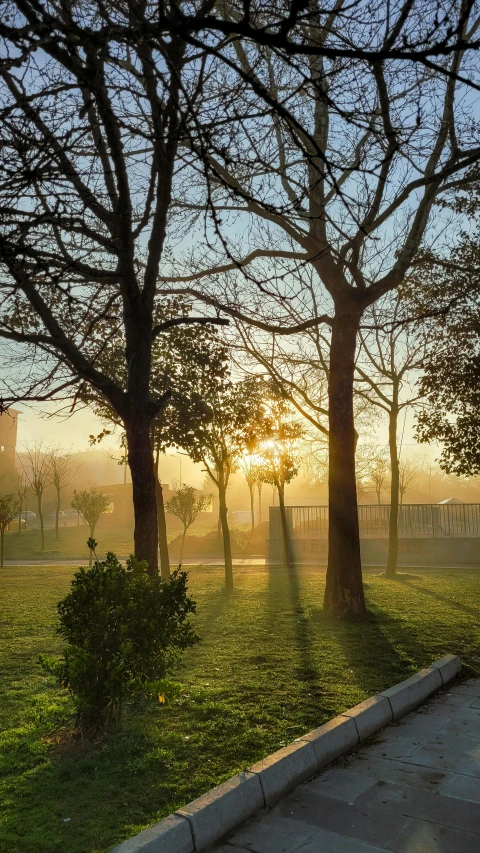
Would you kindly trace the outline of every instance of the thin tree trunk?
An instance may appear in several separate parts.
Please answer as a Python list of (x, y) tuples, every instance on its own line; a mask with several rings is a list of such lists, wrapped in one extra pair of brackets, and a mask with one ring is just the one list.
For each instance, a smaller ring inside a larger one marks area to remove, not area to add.
[(361, 314), (360, 308), (351, 306), (337, 306), (333, 323), (330, 351), (329, 394), (329, 519), (328, 560), (324, 606), (326, 611), (338, 617), (365, 613), (365, 604), (362, 577), (356, 484), (355, 457), (356, 436), (354, 427), (353, 390), (357, 333)]
[(128, 457), (131, 474), (134, 515), (134, 543), (135, 557), (139, 560), (145, 560), (148, 565), (148, 573), (152, 576), (158, 575), (158, 533), (155, 468), (150, 439), (149, 423), (138, 414), (129, 422), (125, 422), (128, 451)]
[(158, 474), (158, 456), (155, 463), (156, 473), (156, 491), (157, 513), (158, 536), (160, 559), (161, 577), (165, 580), (169, 580), (170, 576), (170, 562), (168, 545), (166, 519), (163, 494), (163, 489)]
[[(93, 552), (91, 548), (89, 548), (89, 567), (92, 567), (93, 559)], [(94, 526), (90, 525), (90, 539), (94, 540), (94, 534), (95, 530)]]
[(179, 567), (181, 567), (183, 559), (183, 555), (186, 536), (187, 530), (187, 528), (184, 528), (181, 545), (181, 547), (179, 559)]
[(251, 531), (253, 534), (254, 526), (255, 528), (254, 511), (254, 488), (253, 484), (249, 485), (250, 499), (251, 521)]
[(20, 504), (19, 514), (18, 519), (18, 535), (22, 534), (21, 533), (22, 513), (22, 504)]
[(290, 567), (289, 542), (288, 530), (285, 506), (284, 497), (284, 487), (279, 485), (277, 489), (279, 500), (279, 507), (281, 527), (282, 545), (282, 558), (283, 566), (288, 569)]
[(218, 487), (219, 495), (219, 515), (221, 524), (223, 540), (224, 561), (225, 569), (225, 580), (226, 588), (229, 592), (233, 590), (233, 569), (230, 534), (228, 523), (228, 512), (226, 502), (226, 486), (221, 480)]
[(37, 495), (38, 507), (39, 518), (40, 522), (41, 540), (41, 550), (45, 550), (44, 524), (43, 514), (42, 507), (42, 495)]
[(257, 486), (258, 495), (259, 517), (259, 523), (261, 526), (262, 520), (262, 500), (261, 502), (262, 494), (262, 483), (258, 483)]
[(55, 537), (57, 541), (59, 538), (59, 521), (60, 501), (61, 497), (60, 492), (60, 488), (56, 485), (57, 502), (56, 506), (55, 529)]
[(389, 538), (388, 553), (386, 571), (386, 576), (391, 578), (395, 577), (398, 559), (398, 526), (399, 504), (399, 464), (397, 442), (398, 406), (398, 387), (394, 385), (392, 397), (392, 404), (389, 416), (389, 445), (391, 476), (389, 531)]
[(3, 527), (0, 530), (0, 567), (3, 568), (4, 564), (4, 535), (5, 531)]

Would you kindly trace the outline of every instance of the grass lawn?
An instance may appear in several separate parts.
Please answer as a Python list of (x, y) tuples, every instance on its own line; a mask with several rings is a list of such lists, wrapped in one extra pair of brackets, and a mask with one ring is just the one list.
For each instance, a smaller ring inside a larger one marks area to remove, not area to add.
[(154, 707), (126, 716), (121, 730), (101, 744), (72, 744), (65, 735), (65, 721), (72, 709), (35, 661), (39, 652), (55, 652), (60, 646), (53, 634), (56, 601), (68, 590), (72, 567), (9, 567), (0, 572), (0, 851), (8, 853), (99, 853), (170, 812), (226, 778), (373, 693), (387, 687), (448, 652), (459, 653), (474, 673), (480, 669), (480, 572), (419, 573), (418, 579), (392, 583), (375, 575), (365, 575), (369, 614), (364, 622), (336, 623), (325, 617), (321, 609), (325, 575), (307, 569), (290, 579), (280, 568), (237, 570), (235, 595), (229, 600), (223, 592), (222, 568), (201, 566), (190, 573), (191, 588), (198, 603), (197, 629), (204, 641), (188, 653), (177, 679), (183, 684), (180, 696), (172, 705)]
[[(58, 541), (55, 537), (55, 530), (51, 527), (45, 528), (45, 550), (41, 551), (41, 534), (38, 528), (27, 529), (19, 535), (16, 530), (16, 525), (12, 525), (12, 531), (5, 534), (5, 559), (26, 560), (59, 560), (65, 558), (79, 558), (83, 556), (88, 559), (88, 548), (86, 544), (90, 534), (88, 526), (82, 524), (77, 526), (60, 527)], [(95, 537), (99, 544), (99, 556), (110, 550), (115, 550), (118, 554), (127, 555), (133, 551), (133, 532), (126, 529), (103, 526), (100, 522), (95, 533)]]
[[(41, 551), (41, 537), (39, 528), (26, 529), (19, 536), (14, 522), (11, 532), (7, 532), (5, 536), (5, 559), (26, 560), (58, 560), (84, 557), (88, 559), (87, 539), (89, 538), (89, 528), (84, 524), (65, 527), (60, 527), (58, 541), (55, 537), (55, 530), (51, 527), (45, 528), (45, 550)], [(102, 560), (107, 551), (111, 550), (122, 556), (126, 556), (133, 552), (133, 531), (126, 528), (112, 527), (100, 521), (95, 533), (95, 537), (98, 543), (98, 555)], [(211, 525), (207, 527), (199, 525), (192, 530), (195, 536), (203, 536), (211, 530)], [(180, 528), (176, 525), (169, 533), (169, 541), (179, 535)]]

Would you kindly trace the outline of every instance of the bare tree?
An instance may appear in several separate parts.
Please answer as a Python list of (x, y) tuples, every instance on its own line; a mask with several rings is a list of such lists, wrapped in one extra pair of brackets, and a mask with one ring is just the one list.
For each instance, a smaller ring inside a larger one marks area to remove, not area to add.
[[(25, 504), (28, 493), (28, 486), (25, 479), (25, 475), (17, 475), (17, 479), (15, 491), (18, 504), (18, 535), (21, 535), (22, 519), (22, 510)], [(25, 525), (27, 522), (27, 516), (25, 519)]]
[(44, 521), (43, 512), (43, 499), (44, 493), (48, 485), (52, 484), (52, 450), (48, 447), (44, 449), (42, 441), (25, 448), (24, 457), (20, 456), (20, 461), (22, 466), (26, 481), (37, 500), (37, 509), (40, 523), (41, 541), (41, 550), (45, 549)]
[[(150, 424), (168, 399), (153, 387), (150, 373), (152, 344), (172, 323), (154, 323), (157, 282), (167, 234), (167, 221), (176, 171), (191, 167), (203, 148), (203, 87), (212, 69), (206, 53), (188, 44), (163, 18), (163, 4), (156, 11), (133, 3), (53, 5), (32, 0), (11, 2), (7, 21), (2, 22), (2, 59), (0, 65), (0, 121), (3, 135), (0, 157), (0, 203), (2, 210), (0, 261), (2, 306), (0, 328), (7, 358), (16, 365), (14, 385), (7, 376), (4, 382), (3, 404), (10, 400), (80, 399), (83, 386), (94, 388), (116, 412), (126, 431), (135, 517), (135, 554), (148, 562), (149, 572), (157, 572), (157, 532), (155, 472), (150, 443)], [(123, 381), (98, 361), (106, 342), (103, 330), (107, 318), (124, 330)], [(177, 156), (181, 139), (188, 141), (189, 163), (179, 163)], [(209, 318), (177, 317), (173, 324), (203, 322)]]
[[(255, 525), (254, 492), (256, 486), (258, 487), (260, 480), (260, 469), (258, 456), (253, 453), (245, 453), (239, 460), (239, 466), (243, 474), (249, 490), (251, 519), (251, 531), (253, 532)], [(259, 492), (259, 502), (261, 498), (261, 492)]]
[(4, 562), (4, 537), (6, 529), (17, 516), (18, 512), (18, 500), (16, 494), (6, 493), (0, 495), (0, 567), (3, 568)]
[(56, 492), (55, 525), (55, 536), (58, 541), (59, 535), (59, 516), (61, 500), (61, 490), (70, 484), (78, 469), (73, 460), (73, 451), (64, 449), (60, 447), (52, 448), (50, 456), (51, 462), (51, 480)]
[(399, 459), (399, 480), (398, 485), (400, 507), (403, 505), (403, 499), (406, 492), (410, 485), (415, 479), (424, 469), (424, 460), (418, 459), (411, 455)]
[(383, 487), (387, 477), (388, 468), (387, 463), (384, 457), (381, 456), (374, 460), (369, 472), (369, 478), (375, 490), (378, 505), (381, 506), (381, 499)]
[(388, 421), (389, 451), (391, 480), (390, 489), (389, 542), (386, 572), (387, 576), (393, 577), (396, 571), (398, 555), (398, 507), (402, 497), (398, 442), (398, 420), (402, 411), (418, 406), (422, 402), (417, 383), (418, 373), (421, 369), (427, 353), (434, 344), (434, 336), (430, 334), (426, 324), (402, 323), (403, 302), (399, 294), (394, 297), (390, 295), (369, 310), (367, 317), (371, 322), (371, 328), (360, 332), (361, 349), (356, 363), (357, 383), (357, 393), (366, 397), (381, 411), (386, 414)]
[[(303, 38), (313, 47), (301, 67), (286, 61), (275, 51), (247, 49), (236, 43), (237, 63), (265, 100), (265, 112), (248, 134), (238, 133), (226, 156), (217, 155), (218, 188), (217, 203), (249, 223), (248, 240), (230, 241), (232, 276), (228, 287), (228, 264), (212, 262), (209, 272), (177, 274), (171, 293), (181, 290), (254, 327), (279, 334), (298, 332), (323, 324), (329, 339), (328, 427), (329, 431), (329, 550), (325, 607), (335, 614), (363, 612), (364, 608), (355, 477), (355, 438), (353, 394), (358, 334), (367, 308), (400, 285), (428, 234), (427, 227), (436, 200), (464, 177), (480, 156), (477, 134), (464, 131), (469, 123), (461, 96), (469, 79), (477, 80), (477, 70), (465, 54), (457, 53), (423, 73), (415, 66), (377, 58), (363, 64), (353, 58), (340, 62), (324, 55), (329, 44), (338, 45), (338, 20), (311, 4)], [(464, 44), (474, 43), (479, 23), (472, 10), (456, 7), (458, 31)], [(384, 47), (396, 42), (406, 23), (398, 8), (382, 33)], [(314, 305), (300, 283), (303, 268), (311, 265), (318, 279), (317, 292), (322, 295)], [(427, 40), (426, 19), (416, 23)], [(300, 320), (291, 320), (291, 305), (295, 304)], [(245, 88), (244, 102), (252, 106)]]

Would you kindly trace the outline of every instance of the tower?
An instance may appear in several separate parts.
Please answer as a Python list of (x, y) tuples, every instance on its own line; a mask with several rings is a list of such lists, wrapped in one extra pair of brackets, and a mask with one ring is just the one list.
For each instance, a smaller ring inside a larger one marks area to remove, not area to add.
[(16, 467), (15, 463), (17, 434), (17, 424), (19, 412), (11, 408), (0, 414), (0, 478), (4, 487), (11, 487), (15, 481), (16, 477)]

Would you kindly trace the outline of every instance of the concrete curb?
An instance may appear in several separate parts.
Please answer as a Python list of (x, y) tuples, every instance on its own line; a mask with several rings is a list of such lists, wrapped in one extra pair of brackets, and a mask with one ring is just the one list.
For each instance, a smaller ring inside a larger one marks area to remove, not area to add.
[(251, 767), (249, 771), (238, 774), (161, 821), (113, 849), (110, 853), (200, 853), (264, 807), (271, 805), (289, 791), (378, 731), (416, 707), (455, 677), (462, 670), (459, 656), (448, 655), (404, 681), (368, 699)]

